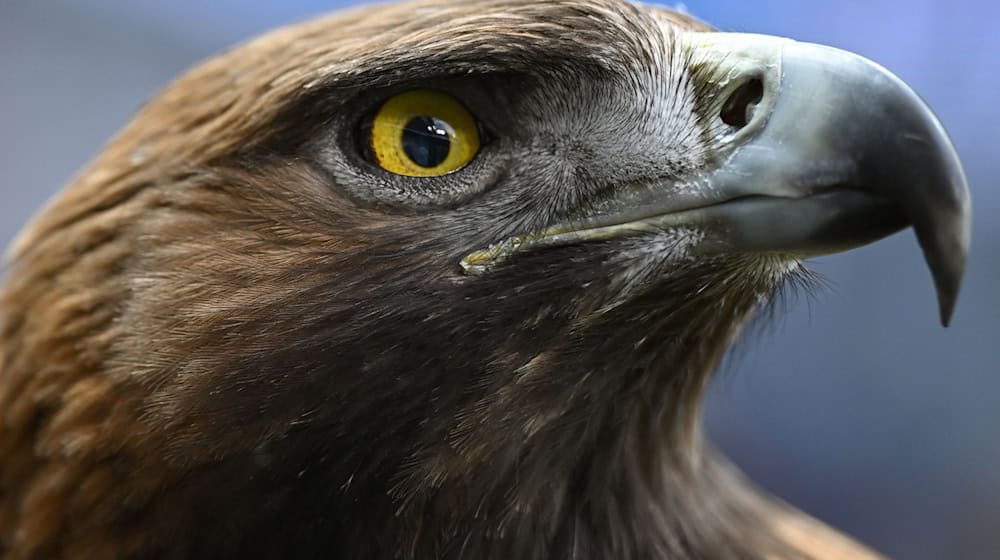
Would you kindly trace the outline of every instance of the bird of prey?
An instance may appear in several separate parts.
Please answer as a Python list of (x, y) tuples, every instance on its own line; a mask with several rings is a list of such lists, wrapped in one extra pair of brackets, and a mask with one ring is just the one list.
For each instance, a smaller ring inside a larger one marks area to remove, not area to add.
[(912, 225), (936, 281), (943, 320), (948, 320), (960, 281), (969, 238), (969, 200), (961, 165), (941, 125), (912, 90), (882, 68), (852, 53), (775, 37), (720, 33), (678, 12), (616, 0), (421, 0), (349, 11), (275, 31), (205, 62), (153, 99), (86, 170), (40, 214), (11, 247), (0, 312), (0, 557), (11, 560), (50, 558), (622, 559), (873, 559), (877, 554), (756, 489), (705, 442), (699, 428), (699, 400), (721, 357), (754, 312), (809, 279), (802, 258), (856, 247)]

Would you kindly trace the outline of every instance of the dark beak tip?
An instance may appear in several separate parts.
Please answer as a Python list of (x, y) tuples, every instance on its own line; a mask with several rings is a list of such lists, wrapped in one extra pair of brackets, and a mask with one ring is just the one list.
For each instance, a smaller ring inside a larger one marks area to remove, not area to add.
[(937, 290), (938, 295), (940, 319), (942, 327), (949, 327), (954, 312), (954, 308), (957, 301), (957, 288), (950, 289), (944, 288), (939, 286)]
[(906, 163), (902, 176), (895, 193), (912, 222), (917, 238), (932, 276), (937, 296), (941, 323), (945, 327), (950, 326), (964, 274), (970, 244), (972, 215), (970, 189), (959, 157), (952, 142), (938, 120), (924, 105), (914, 112), (925, 115), (922, 122), (928, 129), (918, 136), (925, 139), (917, 145), (906, 143), (903, 151), (908, 156), (898, 158)]
[(933, 259), (931, 254), (927, 254), (927, 260), (931, 270), (937, 296), (941, 323), (943, 327), (948, 327), (953, 316), (959, 293), (965, 266), (965, 253), (963, 252), (952, 256), (943, 261), (937, 259)]
[(971, 214), (968, 202), (967, 190), (963, 190), (962, 202), (954, 213), (940, 212), (930, 224), (917, 224), (915, 228), (919, 244), (923, 251), (932, 276), (937, 295), (941, 324), (945, 327), (949, 327), (957, 301), (966, 265), (970, 242)]

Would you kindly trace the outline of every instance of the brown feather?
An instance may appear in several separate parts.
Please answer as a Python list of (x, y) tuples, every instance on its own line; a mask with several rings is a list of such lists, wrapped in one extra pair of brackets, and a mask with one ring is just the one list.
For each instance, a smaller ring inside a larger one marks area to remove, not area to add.
[[(875, 558), (836, 533), (749, 488), (722, 460), (705, 454), (696, 429), (697, 403), (709, 373), (773, 279), (766, 274), (745, 279), (737, 265), (693, 271), (737, 277), (730, 305), (701, 313), (679, 307), (686, 327), (672, 353), (648, 353), (636, 367), (676, 362), (677, 376), (640, 375), (594, 387), (579, 379), (569, 397), (558, 380), (582, 340), (635, 341), (598, 329), (602, 294), (585, 296), (571, 316), (587, 339), (572, 339), (563, 317), (539, 315), (523, 335), (496, 328), (488, 340), (455, 341), (454, 355), (444, 355), (445, 342), (487, 328), (498, 303), (473, 287), (449, 297), (458, 253), (422, 247), (418, 232), (435, 228), (433, 220), (348, 202), (303, 154), (309, 139), (330, 122), (341, 101), (330, 93), (375, 90), (419, 79), (443, 66), (450, 76), (529, 74), (555, 63), (615, 72), (646, 63), (660, 45), (648, 40), (661, 25), (704, 31), (708, 27), (678, 13), (608, 0), (534, 1), (424, 1), (359, 9), (275, 31), (206, 62), (182, 77), (146, 106), (89, 167), (26, 229), (10, 251), (10, 273), (0, 301), (0, 547), (4, 558), (113, 558), (285, 553), (320, 554), (305, 543), (335, 541), (351, 557), (383, 557), (387, 545), (403, 558), (546, 556), (560, 547), (580, 547), (580, 558), (597, 558), (609, 550), (640, 559), (648, 550), (676, 551), (694, 558), (745, 558), (749, 549), (762, 558)], [(628, 434), (606, 433), (624, 407), (611, 402), (606, 416), (579, 417), (602, 390), (636, 399), (632, 385), (669, 398), (627, 416)], [(405, 383), (408, 362), (419, 358), (427, 376), (453, 377), (478, 358), (490, 375), (452, 393)], [(465, 300), (485, 302), (464, 312), (484, 319), (383, 336), (377, 328), (459, 310)], [(571, 465), (547, 445), (520, 451), (511, 443), (565, 441), (604, 441), (608, 448)], [(426, 405), (450, 421), (414, 434), (416, 412), (396, 424), (376, 425), (380, 412)], [(501, 487), (512, 471), (487, 469), (510, 455), (538, 474)], [(273, 523), (314, 507), (312, 501), (341, 501), (280, 533)], [(642, 311), (651, 318), (651, 334), (678, 333), (676, 319)], [(608, 542), (588, 544), (587, 526), (622, 527)], [(658, 526), (655, 546), (632, 540), (632, 527)], [(577, 501), (575, 493), (618, 497), (608, 508)], [(649, 294), (649, 301), (680, 301), (680, 286)], [(317, 340), (349, 335), (356, 342), (324, 350)], [(332, 448), (336, 442), (380, 440), (385, 446)], [(369, 323), (356, 313), (388, 301)], [(544, 295), (559, 293), (542, 282), (524, 285)], [(363, 381), (359, 376), (378, 371), (399, 374)], [(358, 528), (350, 520), (367, 516), (380, 521)], [(639, 495), (665, 498), (661, 505), (643, 503)], [(396, 254), (395, 268), (374, 268)], [(328, 364), (337, 387), (318, 371)], [(354, 426), (347, 434), (329, 426)]]

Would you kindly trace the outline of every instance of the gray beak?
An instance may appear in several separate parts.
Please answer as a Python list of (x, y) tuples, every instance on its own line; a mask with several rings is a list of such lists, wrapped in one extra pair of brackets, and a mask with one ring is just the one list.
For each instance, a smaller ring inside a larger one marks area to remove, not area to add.
[(583, 242), (679, 226), (695, 227), (707, 234), (697, 250), (712, 254), (740, 252), (781, 253), (804, 257), (847, 250), (880, 239), (912, 224), (935, 282), (942, 324), (948, 325), (955, 304), (969, 247), (971, 219), (969, 194), (961, 163), (949, 138), (930, 109), (909, 87), (885, 69), (861, 57), (838, 49), (761, 35), (714, 33), (695, 33), (684, 37), (695, 77), (716, 92), (714, 140), (718, 157), (702, 171), (681, 181), (623, 194), (593, 215), (541, 232), (514, 237), (469, 255), (461, 262), (467, 273), (480, 274), (513, 253), (535, 248)]
[(959, 157), (939, 121), (914, 91), (887, 70), (855, 54), (822, 46), (760, 36), (722, 34), (711, 48), (735, 49), (740, 60), (731, 79), (761, 79), (764, 88), (753, 117), (740, 133), (747, 137), (735, 140), (729, 158), (705, 178), (725, 199), (747, 198), (718, 207), (719, 241), (733, 248), (760, 251), (787, 251), (810, 255), (845, 250), (877, 239), (912, 224), (936, 285), (942, 324), (948, 324), (955, 304), (970, 242), (971, 214), (969, 192)]

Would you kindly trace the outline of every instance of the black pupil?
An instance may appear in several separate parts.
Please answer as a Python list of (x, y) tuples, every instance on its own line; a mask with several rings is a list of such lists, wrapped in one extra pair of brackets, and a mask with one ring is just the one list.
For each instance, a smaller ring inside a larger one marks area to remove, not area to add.
[(446, 160), (450, 151), (451, 144), (448, 125), (442, 120), (427, 116), (419, 116), (410, 120), (404, 128), (402, 139), (403, 149), (413, 162), (424, 168), (432, 168), (438, 166)]

